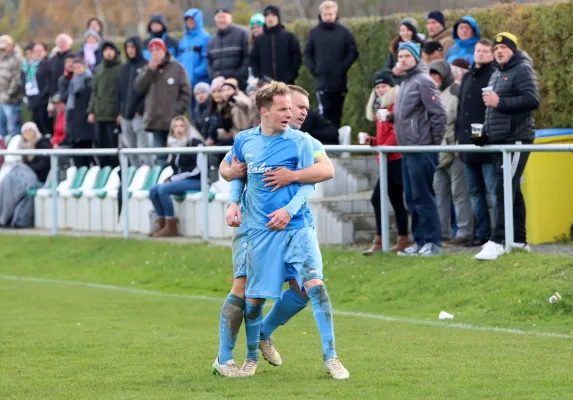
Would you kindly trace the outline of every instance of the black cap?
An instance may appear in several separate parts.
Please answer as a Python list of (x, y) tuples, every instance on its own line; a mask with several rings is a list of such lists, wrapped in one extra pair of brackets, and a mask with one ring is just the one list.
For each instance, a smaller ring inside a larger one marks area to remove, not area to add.
[(440, 42), (436, 41), (429, 41), (424, 43), (423, 47), (423, 51), (424, 53), (429, 55), (435, 52), (436, 51), (443, 51), (443, 48)]
[(231, 14), (231, 12), (226, 8), (219, 8), (215, 11), (214, 15), (216, 15), (220, 13), (224, 13)]
[(391, 72), (387, 70), (380, 70), (375, 73), (373, 85), (374, 87), (379, 84), (387, 84), (390, 86), (394, 87), (395, 85), (395, 81), (393, 77)]

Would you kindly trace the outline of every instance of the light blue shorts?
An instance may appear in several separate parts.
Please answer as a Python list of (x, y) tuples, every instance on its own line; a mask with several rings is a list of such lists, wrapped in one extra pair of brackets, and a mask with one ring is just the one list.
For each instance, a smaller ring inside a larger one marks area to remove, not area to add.
[(322, 258), (315, 232), (313, 227), (303, 227), (303, 228), (284, 231), (248, 230), (248, 239), (246, 263), (246, 298), (264, 298), (278, 300), (281, 296), (283, 281), (295, 278), (301, 289), (304, 282), (313, 279), (323, 279), (323, 271)]
[(246, 269), (248, 250), (247, 251), (248, 243), (248, 230), (245, 223), (234, 230), (232, 242), (232, 253), (233, 265), (234, 279), (246, 276)]

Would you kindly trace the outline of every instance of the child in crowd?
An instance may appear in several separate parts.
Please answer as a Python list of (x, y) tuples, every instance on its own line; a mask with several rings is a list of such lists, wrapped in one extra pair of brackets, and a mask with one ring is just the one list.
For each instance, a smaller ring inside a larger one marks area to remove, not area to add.
[(202, 82), (195, 84), (193, 92), (196, 102), (194, 113), (195, 115), (194, 126), (199, 132), (203, 132), (203, 128), (205, 124), (205, 120), (208, 116), (209, 112), (209, 104), (210, 88), (209, 84)]
[[(374, 146), (397, 146), (392, 117), (398, 90), (391, 71), (382, 70), (377, 72), (374, 77), (374, 89), (369, 100), (366, 111), (367, 120), (376, 121), (376, 137), (368, 136), (365, 143)], [(401, 153), (388, 153), (387, 157), (388, 185), (388, 193), (394, 212), (399, 236), (396, 245), (391, 248), (392, 252), (402, 251), (409, 246), (408, 235), (408, 214), (404, 204), (402, 178)], [(379, 177), (374, 189), (371, 200), (373, 206), (375, 210), (377, 231), (376, 236), (370, 248), (364, 251), (362, 255), (369, 256), (382, 249), (380, 181)]]

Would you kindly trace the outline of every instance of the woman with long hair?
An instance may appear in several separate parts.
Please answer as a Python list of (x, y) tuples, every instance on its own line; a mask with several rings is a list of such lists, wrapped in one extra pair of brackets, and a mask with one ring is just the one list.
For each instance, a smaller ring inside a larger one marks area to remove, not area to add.
[(392, 71), (392, 74), (397, 84), (401, 83), (403, 72), (397, 65), (398, 58), (397, 55), (400, 44), (409, 41), (413, 41), (419, 43), (421, 47), (423, 45), (423, 41), (418, 32), (417, 27), (417, 22), (412, 18), (405, 18), (398, 26), (398, 35), (390, 42), (389, 51), (386, 64), (386, 69)]

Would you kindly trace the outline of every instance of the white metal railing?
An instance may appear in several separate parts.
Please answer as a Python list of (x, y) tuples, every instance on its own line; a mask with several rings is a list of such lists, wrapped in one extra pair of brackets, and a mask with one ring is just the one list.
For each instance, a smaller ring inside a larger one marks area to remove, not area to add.
[[(555, 145), (504, 145), (477, 147), (473, 145), (431, 146), (381, 146), (375, 147), (354, 145), (350, 146), (332, 145), (325, 146), (326, 151), (338, 153), (344, 152), (380, 154), (380, 166), (379, 164), (383, 249), (386, 253), (389, 249), (389, 211), (387, 181), (387, 153), (456, 152), (502, 153), (503, 159), (504, 202), (505, 226), (505, 243), (506, 251), (510, 252), (514, 242), (513, 221), (513, 205), (511, 163), (510, 153), (517, 152), (573, 152), (573, 145), (557, 144)], [(7, 155), (39, 155), (50, 156), (51, 162), (51, 170), (50, 174), (51, 184), (52, 212), (52, 235), (58, 235), (58, 217), (57, 196), (58, 176), (57, 172), (58, 162), (58, 157), (84, 155), (118, 156), (121, 165), (123, 228), (123, 238), (129, 238), (129, 209), (127, 177), (128, 155), (184, 154), (220, 154), (228, 152), (231, 148), (230, 146), (212, 147), (152, 148), (106, 149), (63, 149), (29, 150), (0, 150), (0, 156)], [(201, 187), (203, 211), (203, 241), (209, 241), (209, 217), (208, 213), (209, 191), (207, 173), (201, 173)], [(203, 157), (201, 171), (208, 171), (208, 162), (207, 157)]]

